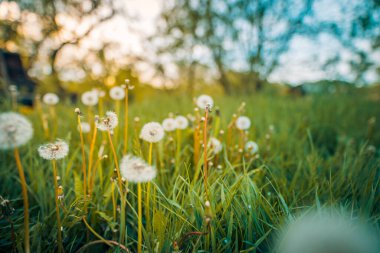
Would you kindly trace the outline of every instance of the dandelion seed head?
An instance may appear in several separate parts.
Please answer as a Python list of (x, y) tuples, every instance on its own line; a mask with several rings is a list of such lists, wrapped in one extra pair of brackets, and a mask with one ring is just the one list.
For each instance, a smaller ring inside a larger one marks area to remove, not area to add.
[(196, 102), (197, 106), (202, 109), (206, 109), (207, 107), (211, 108), (213, 106), (214, 102), (212, 98), (213, 97), (211, 97), (207, 95), (201, 95), (197, 98)]
[(370, 153), (376, 153), (376, 147), (374, 145), (370, 145), (367, 147), (367, 151)]
[(214, 154), (217, 154), (221, 152), (223, 147), (221, 143), (217, 138), (213, 137), (211, 137), (209, 142), (208, 145), (213, 151)]
[(9, 85), (9, 88), (8, 88), (10, 92), (15, 93), (16, 91), (16, 94), (18, 90), (16, 85)]
[(111, 111), (108, 111), (104, 117), (98, 119), (95, 123), (96, 123), (96, 127), (101, 131), (112, 131), (118, 124), (118, 119), (117, 114)]
[(191, 114), (187, 114), (187, 118), (192, 122), (194, 122), (196, 120), (195, 116)]
[(162, 127), (163, 127), (165, 131), (170, 132), (175, 130), (176, 128), (176, 121), (172, 118), (166, 118), (168, 119), (164, 119), (162, 123)]
[(332, 209), (321, 209), (323, 210), (313, 211), (302, 215), (289, 223), (283, 230), (277, 243), (276, 253), (316, 253), (335, 252), (358, 253), (373, 253), (380, 252), (380, 247), (377, 234), (374, 229), (363, 223), (358, 219), (354, 219), (351, 215)]
[[(81, 128), (83, 133), (89, 133), (91, 130), (91, 125), (89, 123), (85, 122), (81, 122)], [(78, 127), (78, 132), (79, 130), (79, 125)]]
[(66, 157), (69, 151), (69, 147), (67, 143), (65, 141), (61, 140), (58, 139), (58, 140), (52, 143), (49, 143), (42, 145), (38, 148), (38, 152), (41, 158), (48, 160), (58, 160), (63, 158)]
[(241, 116), (237, 118), (236, 123), (236, 127), (240, 130), (246, 130), (250, 128), (251, 124), (251, 122), (249, 118), (245, 116)]
[(188, 119), (186, 117), (182, 116), (177, 116), (175, 119), (176, 123), (176, 127), (179, 129), (183, 130), (187, 128), (189, 124)]
[(205, 203), (205, 205), (206, 207), (210, 207), (210, 202), (207, 200)]
[(140, 134), (140, 138), (148, 142), (153, 143), (159, 142), (164, 136), (164, 130), (160, 123), (155, 122), (151, 122), (146, 124), (142, 127)]
[(120, 165), (120, 172), (123, 177), (130, 182), (136, 183), (140, 183), (152, 181), (156, 176), (156, 170), (153, 166), (149, 166), (143, 159), (131, 155), (127, 155), (122, 158)]
[(124, 99), (125, 95), (125, 89), (123, 89), (123, 88), (119, 86), (114, 86), (116, 87), (111, 88), (109, 92), (110, 97), (114, 100), (120, 100)]
[(27, 118), (22, 115), (18, 113), (12, 112), (6, 112), (0, 114), (0, 149), (4, 150), (9, 149), (13, 149), (17, 147), (21, 146), (25, 144), (32, 138), (33, 134), (33, 128), (31, 122)]
[(257, 143), (253, 141), (248, 141), (245, 145), (245, 151), (249, 152), (250, 154), (254, 154), (258, 152), (259, 151), (259, 147)]
[(47, 104), (48, 105), (56, 105), (59, 101), (59, 97), (54, 93), (46, 93), (43, 97), (42, 99), (43, 103)]
[(81, 112), (79, 108), (75, 108), (74, 112), (79, 115), (80, 113), (81, 115)]
[(85, 92), (84, 92), (81, 97), (81, 100), (84, 105), (89, 106), (95, 106), (98, 102), (99, 98), (98, 96), (98, 92), (93, 90)]

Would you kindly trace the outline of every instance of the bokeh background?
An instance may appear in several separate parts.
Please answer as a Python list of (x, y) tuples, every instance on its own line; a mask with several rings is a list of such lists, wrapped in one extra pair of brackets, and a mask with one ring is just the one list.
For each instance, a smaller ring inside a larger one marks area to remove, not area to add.
[(378, 85), (380, 77), (380, 2), (376, 0), (284, 0), (280, 1), (268, 0), (247, 1), (243, 0), (95, 0), (22, 0), (20, 1), (0, 1), (0, 48), (5, 51), (18, 53), (28, 76), (35, 81), (38, 93), (52, 92), (77, 94), (94, 87), (108, 88), (123, 83), (127, 77), (140, 89), (134, 95), (143, 98), (156, 91), (151, 87), (169, 92), (181, 92), (191, 96), (209, 91), (215, 94), (245, 94), (269, 90), (276, 93), (285, 94), (326, 93), (355, 91), (362, 86), (371, 90), (372, 97), (379, 99)]

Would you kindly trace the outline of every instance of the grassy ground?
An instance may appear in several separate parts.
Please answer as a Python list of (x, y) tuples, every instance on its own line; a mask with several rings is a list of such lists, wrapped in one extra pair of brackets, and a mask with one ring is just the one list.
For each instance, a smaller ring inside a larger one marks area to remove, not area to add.
[[(171, 142), (168, 134), (161, 143), (154, 146), (153, 160), (159, 170), (158, 175), (152, 186), (150, 224), (144, 215), (143, 245), (146, 252), (173, 252), (179, 250), (186, 252), (268, 252), (271, 247), (271, 239), (285, 219), (310, 206), (334, 205), (344, 207), (356, 214), (366, 217), (373, 223), (378, 225), (380, 217), (380, 153), (373, 146), (380, 148), (380, 123), (369, 119), (380, 116), (378, 101), (372, 101), (363, 96), (349, 95), (293, 98), (263, 95), (246, 97), (217, 97), (214, 102), (220, 109), (221, 128), (226, 132), (222, 137), (218, 135), (216, 109), (213, 110), (208, 135), (218, 136), (223, 142), (223, 151), (219, 156), (208, 155), (213, 164), (210, 168), (209, 187), (211, 208), (206, 208), (202, 174), (202, 158), (196, 166), (193, 161), (193, 128), (183, 131), (179, 166), (172, 161), (175, 156), (176, 134)], [(111, 249), (103, 243), (91, 245), (94, 241), (109, 240), (119, 241), (120, 224), (118, 218), (114, 219), (111, 188), (114, 164), (109, 145), (105, 144), (105, 152), (110, 158), (101, 161), (97, 169), (94, 189), (89, 201), (87, 215), (84, 210), (83, 197), (80, 143), (73, 106), (61, 105), (57, 107), (57, 120), (51, 120), (51, 128), (56, 127), (56, 136), (70, 142), (70, 152), (67, 158), (58, 161), (58, 169), (65, 195), (61, 207), (64, 247), (66, 252), (75, 252), (86, 244), (90, 252), (114, 252), (117, 247)], [(38, 156), (37, 147), (48, 140), (44, 135), (39, 114), (36, 110), (28, 116), (33, 122), (35, 133), (33, 140), (20, 150), (29, 188), (31, 240), (32, 252), (53, 252), (57, 250), (53, 176), (51, 164)], [(138, 130), (141, 125), (150, 121), (161, 121), (171, 112), (185, 115), (194, 113), (194, 106), (188, 97), (161, 96), (130, 105), (130, 151), (147, 159), (148, 145), (138, 140)], [(0, 195), (10, 200), (15, 210), (11, 218), (15, 232), (15, 243), (20, 252), (23, 246), (23, 219), (21, 189), (12, 152), (0, 152)], [(251, 117), (252, 125), (247, 137), (260, 145), (259, 157), (244, 156), (242, 160), (237, 147), (240, 132), (232, 128), (232, 139), (227, 146), (227, 126), (242, 101), (246, 102), (244, 115)], [(127, 238), (126, 245), (132, 252), (136, 252), (137, 230), (137, 214), (136, 185), (128, 184), (127, 207)], [(11, 225), (6, 219), (0, 219), (0, 252), (10, 252), (12, 248)], [(123, 120), (120, 116), (121, 124), (115, 138), (119, 160), (122, 155)], [(99, 151), (103, 137), (100, 133), (96, 141), (95, 154)], [(86, 156), (89, 151), (90, 136), (85, 136)], [(81, 105), (85, 121), (89, 116), (85, 107)], [(134, 124), (133, 117), (140, 117), (140, 124)], [(114, 104), (108, 104), (104, 108), (115, 109)], [(206, 225), (205, 217), (211, 218), (210, 224)], [(274, 131), (269, 130), (270, 125), (274, 125)], [(89, 226), (82, 221), (85, 216)]]

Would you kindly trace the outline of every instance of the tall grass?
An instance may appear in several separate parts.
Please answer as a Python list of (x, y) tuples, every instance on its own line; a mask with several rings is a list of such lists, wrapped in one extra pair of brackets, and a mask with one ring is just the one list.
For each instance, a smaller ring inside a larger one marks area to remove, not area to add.
[[(380, 154), (371, 146), (380, 147), (380, 122), (368, 123), (369, 118), (380, 115), (380, 108), (375, 101), (351, 95), (295, 98), (262, 95), (242, 97), (217, 97), (215, 103), (220, 109), (220, 129), (225, 130), (242, 101), (246, 102), (245, 114), (251, 118), (253, 124), (247, 136), (259, 144), (259, 158), (230, 159), (238, 156), (239, 131), (232, 130), (233, 139), (228, 147), (225, 141), (226, 136), (222, 137), (224, 147), (220, 155), (207, 154), (213, 163), (208, 169), (208, 187), (210, 206), (205, 205), (204, 184), (201, 174), (195, 181), (194, 176), (197, 172), (202, 173), (203, 157), (201, 152), (198, 165), (193, 163), (193, 128), (181, 132), (180, 162), (176, 161), (175, 133), (171, 141), (169, 133), (162, 142), (155, 144), (152, 163), (157, 167), (158, 175), (152, 186), (150, 201), (153, 208), (149, 226), (143, 226), (143, 248), (148, 252), (194, 252), (268, 252), (271, 247), (271, 237), (286, 218), (309, 206), (338, 205), (369, 218), (375, 224), (379, 225), (380, 213)], [(57, 109), (57, 137), (67, 140), (71, 148), (68, 158), (62, 160), (58, 169), (65, 196), (61, 208), (64, 252), (75, 252), (81, 249), (87, 249), (91, 252), (104, 252), (111, 247), (116, 251), (124, 251), (116, 245), (119, 241), (120, 225), (113, 212), (113, 181), (115, 165), (110, 146), (106, 142), (104, 152), (110, 159), (99, 159), (91, 195), (84, 200), (81, 146), (73, 110), (77, 105), (62, 104)], [(30, 114), (36, 131), (33, 141), (20, 150), (29, 188), (31, 252), (52, 252), (57, 251), (53, 172), (50, 165), (39, 158), (36, 151), (38, 145), (46, 140), (39, 114), (37, 110)], [(142, 124), (151, 121), (161, 121), (171, 112), (185, 115), (193, 112), (194, 106), (190, 97), (159, 96), (129, 106), (129, 116), (128, 147), (129, 151), (148, 160), (149, 144), (139, 141), (138, 130)], [(16, 166), (11, 152), (0, 152), (0, 195), (11, 200), (15, 212), (11, 217), (16, 235), (16, 241), (11, 240), (11, 225), (7, 219), (0, 219), (0, 251), (10, 252), (13, 244), (22, 252), (23, 224), (23, 211)], [(126, 236), (125, 247), (135, 253), (137, 246), (137, 185), (128, 184), (126, 208)], [(123, 153), (123, 135), (113, 141), (120, 160)], [(208, 136), (215, 136), (215, 112), (211, 112)], [(108, 136), (97, 134), (95, 156)], [(90, 153), (91, 134), (84, 135), (86, 157)], [(123, 133), (124, 120), (120, 120), (119, 132)], [(104, 108), (114, 110), (112, 103), (107, 103)], [(133, 121), (134, 116), (140, 118), (139, 124)], [(269, 129), (269, 125), (274, 125), (274, 132)], [(118, 200), (117, 204), (119, 213), (121, 204)], [(85, 121), (88, 114), (80, 120)]]

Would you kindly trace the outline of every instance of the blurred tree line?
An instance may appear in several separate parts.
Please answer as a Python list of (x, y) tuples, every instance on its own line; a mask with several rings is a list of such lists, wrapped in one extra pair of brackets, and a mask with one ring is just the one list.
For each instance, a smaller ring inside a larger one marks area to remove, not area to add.
[[(324, 20), (317, 17), (314, 6), (317, 0), (257, 0), (253, 1), (241, 0), (178, 0), (174, 1), (165, 1), (165, 6), (161, 15), (158, 34), (150, 39), (158, 45), (157, 55), (175, 55), (174, 59), (181, 68), (187, 81), (187, 85), (190, 90), (194, 87), (195, 74), (200, 65), (207, 65), (216, 71), (217, 80), (227, 94), (236, 91), (251, 92), (255, 90), (261, 90), (269, 75), (278, 67), (280, 56), (288, 51), (291, 40), (297, 35), (317, 38), (318, 34), (326, 33), (332, 35), (339, 40), (341, 44), (357, 56), (356, 60), (350, 61), (351, 71), (356, 74), (353, 82), (361, 82), (368, 69), (376, 63), (369, 56), (380, 48), (380, 0), (357, 1), (354, 3), (350, 1), (340, 1), (344, 16), (346, 3), (352, 10), (343, 17), (345, 22), (330, 20)], [(334, 68), (342, 59), (339, 52), (325, 62), (323, 68)], [(355, 45), (355, 39), (365, 39), (370, 41), (371, 49), (366, 51)], [(239, 65), (235, 65), (232, 61), (239, 57)], [(164, 72), (160, 62), (156, 62), (159, 69)], [(377, 70), (380, 75), (380, 69), (377, 65)]]
[[(119, 15), (126, 15), (113, 0), (86, 0), (82, 1), (74, 0), (19, 0), (2, 3), (7, 5), (8, 13), (3, 13), (4, 17), (0, 19), (0, 48), (5, 48), (11, 51), (16, 51), (23, 57), (24, 67), (28, 70), (32, 70), (34, 76), (42, 82), (47, 84), (42, 89), (55, 90), (60, 93), (64, 90), (69, 92), (88, 89), (95, 86), (112, 85), (116, 83), (123, 83), (126, 78), (134, 80), (137, 78), (132, 67), (126, 64), (122, 66), (123, 72), (115, 59), (107, 59), (107, 51), (117, 50), (117, 45), (108, 41), (96, 41), (98, 45), (86, 49), (85, 56), (78, 60), (66, 63), (66, 69), (58, 64), (58, 60), (65, 59), (65, 49), (69, 49), (73, 54), (80, 53), (80, 49), (96, 28)], [(78, 76), (76, 80), (65, 80), (64, 74)], [(77, 29), (67, 29), (66, 25), (77, 26)], [(75, 68), (75, 72), (70, 72)]]
[[(364, 76), (370, 68), (376, 68), (380, 75), (380, 68), (371, 56), (380, 50), (380, 0), (352, 1), (339, 0), (343, 17), (336, 19), (323, 19), (315, 12), (315, 6), (321, 0), (168, 0), (162, 2), (163, 8), (156, 24), (158, 31), (147, 39), (147, 46), (154, 48), (154, 55), (136, 55), (128, 57), (128, 63), (121, 65), (106, 58), (107, 50), (117, 50), (117, 46), (108, 42), (88, 51), (89, 56), (72, 64), (81, 71), (83, 83), (114, 84), (119, 78), (116, 76), (137, 76), (134, 69), (134, 63), (144, 61), (149, 62), (160, 78), (168, 80), (174, 64), (178, 72), (177, 78), (172, 82), (187, 88), (191, 94), (197, 85), (216, 81), (226, 93), (259, 91), (268, 81), (268, 76), (278, 68), (280, 57), (288, 51), (291, 41), (297, 36), (316, 37), (323, 33), (334, 36), (346, 48), (356, 56), (350, 63), (351, 70), (355, 75), (353, 82), (364, 82)], [(61, 71), (57, 66), (57, 59), (65, 48), (72, 47), (76, 50), (95, 28), (119, 15), (132, 22), (133, 18), (120, 8), (119, 1), (113, 0), (17, 0), (17, 4), (22, 12), (19, 18), (0, 19), (0, 47), (5, 48), (16, 47), (20, 54), (25, 56), (27, 69), (31, 68), (43, 58), (48, 65), (47, 76), (50, 82), (57, 83), (61, 90), (66, 88), (68, 82), (62, 82)], [(79, 32), (62, 36), (63, 24), (63, 13), (78, 21), (91, 20), (87, 27)], [(339, 51), (325, 61), (323, 67), (334, 70), (342, 59)], [(30, 29), (27, 25), (31, 19), (37, 19), (41, 27), (38, 32), (39, 36), (28, 36), (26, 29)], [(370, 49), (365, 50), (355, 43), (359, 40), (370, 41)], [(94, 75), (93, 67), (95, 62), (101, 65), (101, 74)], [(330, 1), (325, 1), (327, 8)]]

